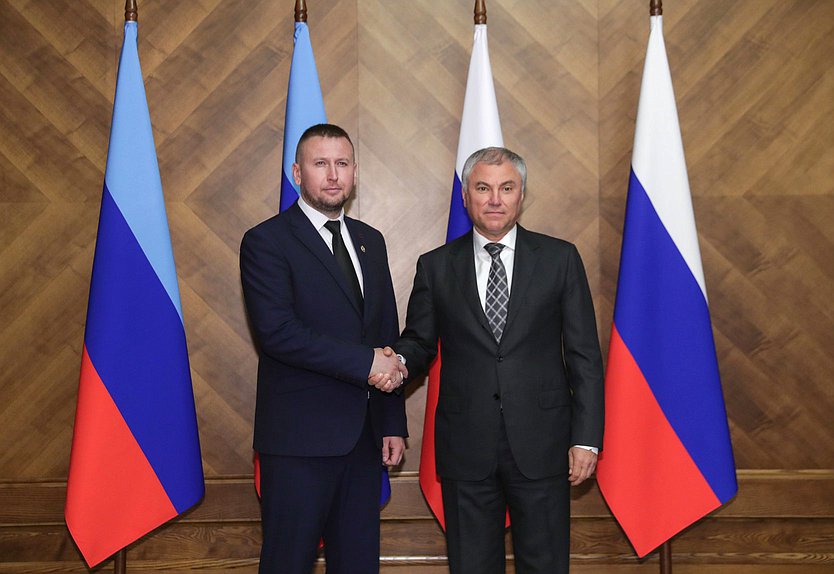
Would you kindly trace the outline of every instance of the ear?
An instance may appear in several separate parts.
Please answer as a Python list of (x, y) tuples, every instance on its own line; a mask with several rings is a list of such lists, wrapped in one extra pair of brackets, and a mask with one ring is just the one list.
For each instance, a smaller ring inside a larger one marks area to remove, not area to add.
[(292, 168), (292, 172), (293, 178), (297, 186), (301, 184), (301, 166), (297, 163), (293, 163)]
[(468, 209), (468, 195), (469, 195), (465, 189), (462, 189), (461, 193), (463, 202), (465, 209)]

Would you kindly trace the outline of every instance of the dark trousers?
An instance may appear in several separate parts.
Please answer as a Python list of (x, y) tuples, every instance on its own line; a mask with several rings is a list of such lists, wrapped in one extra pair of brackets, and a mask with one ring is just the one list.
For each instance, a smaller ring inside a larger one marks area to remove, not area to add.
[(502, 419), (497, 468), (486, 479), (479, 481), (464, 481), (441, 479), (450, 570), (451, 574), (501, 574), (505, 572), (505, 547), (504, 540), (506, 508), (510, 511), (516, 574), (567, 574), (569, 567), (569, 483), (565, 474), (536, 480), (527, 479), (519, 470), (512, 455)]
[(381, 476), (381, 452), (375, 444), (370, 423), (367, 418), (360, 439), (349, 454), (336, 457), (292, 457), (261, 454), (261, 502), (263, 535), (259, 574), (310, 574), (315, 562), (319, 540), (324, 539), (327, 574), (354, 574), (377, 573), (379, 569), (379, 511)]

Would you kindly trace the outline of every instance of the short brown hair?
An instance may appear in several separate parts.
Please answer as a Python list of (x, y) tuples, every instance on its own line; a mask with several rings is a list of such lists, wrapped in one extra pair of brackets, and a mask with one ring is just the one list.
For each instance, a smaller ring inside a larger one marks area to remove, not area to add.
[(301, 156), (301, 152), (304, 142), (314, 137), (333, 138), (345, 138), (350, 144), (355, 158), (355, 150), (351, 139), (346, 131), (342, 128), (336, 125), (324, 123), (322, 124), (316, 124), (306, 129), (301, 136), (297, 145), (295, 156), (295, 162), (300, 164)]

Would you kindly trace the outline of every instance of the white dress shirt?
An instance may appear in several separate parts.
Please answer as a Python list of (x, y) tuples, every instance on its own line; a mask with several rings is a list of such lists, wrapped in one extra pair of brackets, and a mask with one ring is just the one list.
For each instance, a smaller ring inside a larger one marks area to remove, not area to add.
[[(473, 242), (477, 288), (482, 308), (485, 309), (486, 293), (489, 274), (492, 258), (484, 246), (493, 242), (480, 234), (477, 229), (473, 229)], [(512, 285), (517, 229), (517, 224), (497, 243), (505, 245), (499, 256), (504, 265), (507, 277), (508, 295), (511, 293)]]
[[(322, 238), (330, 251), (333, 252), (332, 241), (333, 234), (324, 226), (330, 219), (325, 215), (316, 210), (304, 201), (303, 197), (299, 197), (298, 203), (302, 211), (311, 222)], [(364, 286), (362, 270), (355, 248), (348, 230), (345, 224), (344, 215), (344, 210), (341, 210), (338, 219), (340, 226), (341, 235), (351, 259), (363, 295), (364, 297)]]

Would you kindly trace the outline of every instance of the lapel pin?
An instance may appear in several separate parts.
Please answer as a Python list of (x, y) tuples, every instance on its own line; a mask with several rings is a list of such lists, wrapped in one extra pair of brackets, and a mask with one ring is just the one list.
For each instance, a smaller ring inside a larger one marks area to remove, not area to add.
[(364, 245), (362, 245), (361, 244), (360, 249), (364, 254), (366, 251), (366, 249)]

